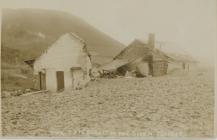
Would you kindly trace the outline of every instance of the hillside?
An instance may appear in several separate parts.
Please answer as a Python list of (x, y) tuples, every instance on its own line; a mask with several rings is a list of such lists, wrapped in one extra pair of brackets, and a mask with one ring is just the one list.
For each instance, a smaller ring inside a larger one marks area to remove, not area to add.
[[(58, 11), (33, 9), (21, 9), (17, 10), (5, 9), (2, 15), (3, 19), (2, 20), (2, 47), (6, 48), (15, 49), (21, 52), (22, 56), (19, 61), (26, 59), (32, 58), (33, 57), (37, 57), (44, 50), (53, 43), (59, 37), (63, 34), (67, 32), (73, 32), (75, 33), (86, 41), (88, 48), (88, 50), (92, 52), (96, 55), (106, 57), (113, 57), (117, 54), (123, 49), (124, 45), (113, 39), (107, 35), (101, 32), (81, 19), (68, 13)], [(8, 54), (7, 50), (2, 52), (3, 56)]]
[[(33, 9), (4, 9), (2, 13), (2, 41), (1, 45), (2, 67), (2, 89), (15, 89), (13, 88), (18, 87), (24, 88), (23, 83), (32, 79), (31, 74), (31, 70), (23, 61), (37, 57), (58, 39), (59, 37), (67, 32), (72, 32), (76, 34), (84, 40), (86, 41), (87, 47), (90, 52), (92, 56), (92, 61), (97, 64), (101, 64), (106, 63), (112, 59), (116, 55), (124, 48), (124, 45), (113, 39), (104, 33), (98, 30), (84, 21), (84, 20), (80, 18), (65, 12), (51, 10)], [(28, 77), (26, 78), (20, 78), (22, 77)], [(32, 87), (30, 85), (26, 87)]]

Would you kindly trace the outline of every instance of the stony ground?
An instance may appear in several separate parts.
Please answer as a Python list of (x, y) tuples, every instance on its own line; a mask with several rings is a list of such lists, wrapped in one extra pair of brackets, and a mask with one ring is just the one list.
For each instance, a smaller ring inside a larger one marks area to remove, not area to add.
[(188, 137), (193, 136), (202, 137), (212, 136), (213, 131), (214, 97), (214, 80), (213, 75), (207, 71), (199, 71), (187, 73), (175, 73), (167, 76), (150, 78), (129, 78), (107, 79), (100, 79), (99, 81), (91, 82), (87, 88), (79, 91), (59, 93), (44, 93), (24, 96), (5, 98), (2, 101), (2, 127), (4, 136), (63, 136), (67, 137), (76, 136), (161, 136), (179, 136)]

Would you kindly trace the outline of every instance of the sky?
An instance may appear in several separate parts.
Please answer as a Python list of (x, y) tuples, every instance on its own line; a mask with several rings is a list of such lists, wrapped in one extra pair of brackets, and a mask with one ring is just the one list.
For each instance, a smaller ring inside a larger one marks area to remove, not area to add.
[(155, 33), (156, 39), (159, 41), (173, 42), (179, 47), (188, 52), (202, 63), (214, 64), (214, 57), (216, 53), (217, 41), (217, 8), (216, 10), (217, 5), (216, 0), (0, 0), (0, 4), (2, 8), (32, 8), (51, 9), (65, 11), (80, 17), (98, 29), (124, 44), (127, 45), (136, 38), (147, 39), (149, 33)]

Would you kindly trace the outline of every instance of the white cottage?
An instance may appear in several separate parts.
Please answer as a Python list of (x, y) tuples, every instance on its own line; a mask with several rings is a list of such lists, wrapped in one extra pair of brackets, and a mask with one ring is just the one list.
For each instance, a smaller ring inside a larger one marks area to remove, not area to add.
[(84, 41), (76, 35), (72, 33), (68, 33), (64, 35), (63, 35), (39, 57), (35, 59), (33, 64), (34, 74), (37, 74), (39, 77), (40, 90), (46, 89), (50, 91), (59, 91), (68, 90), (79, 89), (85, 86), (90, 80), (90, 76), (91, 64), (90, 57), (87, 51), (86, 45)]

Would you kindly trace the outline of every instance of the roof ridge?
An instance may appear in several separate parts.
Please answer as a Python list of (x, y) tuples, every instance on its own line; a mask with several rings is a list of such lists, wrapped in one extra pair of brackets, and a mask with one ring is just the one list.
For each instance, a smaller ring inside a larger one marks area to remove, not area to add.
[(83, 39), (76, 34), (72, 32), (69, 33), (69, 34), (77, 39), (84, 44), (86, 44), (84, 40), (85, 39)]

